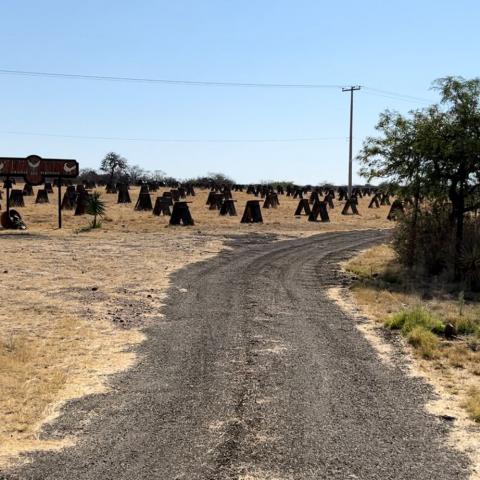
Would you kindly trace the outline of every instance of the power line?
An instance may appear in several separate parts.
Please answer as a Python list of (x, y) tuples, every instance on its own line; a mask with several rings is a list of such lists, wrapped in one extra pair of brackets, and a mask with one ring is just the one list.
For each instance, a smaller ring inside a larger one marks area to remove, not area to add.
[(50, 133), (29, 132), (17, 131), (0, 131), (0, 134), (5, 135), (32, 136), (36, 136), (60, 138), (82, 139), (89, 140), (108, 140), (140, 142), (167, 143), (286, 143), (309, 142), (347, 140), (347, 137), (308, 137), (304, 138), (250, 139), (168, 139), (141, 137), (127, 137), (105, 136), (95, 136), (73, 135)]
[[(106, 81), (151, 84), (179, 85), (186, 86), (215, 87), (235, 87), (262, 88), (321, 89), (341, 89), (345, 85), (335, 84), (295, 83), (277, 83), (243, 82), (209, 81), (193, 80), (171, 79), (136, 77), (95, 75), (67, 73), (61, 72), (28, 71), (20, 70), (0, 69), (0, 75), (6, 75), (51, 78), (75, 80)], [(418, 103), (433, 103), (432, 100), (391, 91), (383, 90), (371, 87), (363, 87), (368, 94), (380, 97)]]
[(238, 82), (210, 81), (184, 80), (134, 77), (112, 76), (60, 73), (48, 72), (30, 71), (12, 70), (0, 69), (0, 74), (34, 77), (41, 77), (65, 79), (87, 80), (106, 81), (141, 83), (198, 86), (229, 87), (244, 87), (267, 88), (296, 88), (319, 89), (337, 89), (343, 87), (340, 85), (329, 84), (279, 83)]
[(399, 93), (368, 87), (364, 87), (365, 92), (369, 94), (381, 97), (412, 102), (418, 103), (418, 102), (422, 103), (426, 103), (430, 104), (435, 102), (431, 99), (428, 99)]

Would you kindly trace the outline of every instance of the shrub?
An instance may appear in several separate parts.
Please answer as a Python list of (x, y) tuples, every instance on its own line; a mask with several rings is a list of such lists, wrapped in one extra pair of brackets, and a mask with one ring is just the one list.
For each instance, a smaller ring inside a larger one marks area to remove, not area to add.
[(471, 335), (475, 333), (478, 327), (477, 323), (471, 318), (467, 317), (457, 317), (453, 322), (455, 326), (458, 333), (465, 335)]
[(480, 390), (477, 388), (472, 388), (468, 393), (467, 399), (465, 405), (470, 416), (475, 422), (480, 422)]
[(91, 226), (93, 228), (97, 228), (101, 225), (97, 221), (97, 217), (102, 218), (105, 214), (106, 206), (104, 201), (100, 199), (101, 195), (99, 192), (93, 192), (90, 197), (87, 205), (86, 212), (94, 217)]
[(393, 246), (398, 256), (400, 263), (406, 266), (414, 266), (421, 271), (431, 275), (438, 275), (452, 265), (454, 253), (454, 232), (449, 214), (449, 207), (442, 204), (435, 204), (427, 208), (420, 209), (417, 213), (415, 232), (413, 232), (413, 211), (407, 210), (406, 214), (399, 219), (394, 238)]
[[(405, 215), (399, 218), (394, 236), (393, 247), (401, 264), (410, 267), (414, 267), (421, 273), (425, 273), (429, 275), (438, 275), (444, 272), (450, 275), (454, 272), (455, 254), (455, 230), (451, 214), (452, 208), (450, 204), (442, 202), (426, 203), (417, 212), (415, 227), (413, 208), (407, 209)], [(480, 290), (480, 219), (473, 216), (466, 215), (464, 219), (464, 238), (460, 260), (460, 265), (464, 279), (471, 290)]]
[(435, 356), (439, 345), (439, 338), (428, 329), (422, 326), (415, 326), (408, 332), (407, 339), (410, 345), (411, 345), (420, 353), (423, 358), (431, 359)]
[(399, 270), (392, 267), (387, 267), (381, 276), (381, 279), (387, 283), (397, 285), (401, 285), (404, 283), (404, 279), (402, 274)]
[(404, 310), (391, 316), (385, 323), (388, 328), (401, 330), (404, 335), (408, 335), (415, 327), (422, 327), (431, 332), (438, 334), (443, 334), (445, 327), (442, 321), (434, 315), (423, 308), (418, 307), (410, 310)]
[(465, 239), (460, 260), (467, 284), (470, 289), (476, 291), (480, 291), (480, 227), (477, 222), (467, 222), (465, 230)]
[(476, 337), (477, 338), (480, 340), (480, 326), (479, 324), (476, 328), (476, 329), (474, 333), (474, 334)]

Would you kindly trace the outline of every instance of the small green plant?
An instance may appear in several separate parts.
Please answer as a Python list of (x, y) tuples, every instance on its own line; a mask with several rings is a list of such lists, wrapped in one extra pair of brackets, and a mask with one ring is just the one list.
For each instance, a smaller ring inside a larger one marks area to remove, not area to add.
[(403, 335), (408, 335), (415, 327), (419, 326), (424, 328), (427, 330), (436, 334), (443, 334), (445, 327), (442, 321), (434, 315), (423, 308), (418, 307), (410, 310), (404, 310), (391, 316), (386, 320), (385, 324), (388, 328), (401, 330)]
[(100, 198), (101, 194), (98, 192), (93, 192), (89, 198), (88, 203), (86, 209), (86, 213), (93, 216), (93, 220), (91, 224), (91, 228), (99, 228), (101, 225), (101, 223), (97, 221), (98, 217), (102, 218), (105, 214), (106, 208), (105, 202)]
[(457, 319), (456, 319), (454, 323), (457, 331), (459, 334), (466, 335), (470, 335), (475, 334), (475, 332), (478, 327), (477, 323), (472, 319), (473, 318), (463, 316)]
[(440, 342), (438, 337), (434, 333), (423, 326), (416, 326), (411, 329), (407, 335), (407, 339), (409, 344), (413, 346), (420, 354), (424, 358), (430, 359), (435, 357)]

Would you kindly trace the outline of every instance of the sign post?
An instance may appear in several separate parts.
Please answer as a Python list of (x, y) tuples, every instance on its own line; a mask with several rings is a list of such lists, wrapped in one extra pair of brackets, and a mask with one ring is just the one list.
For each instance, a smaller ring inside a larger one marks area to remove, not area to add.
[(10, 190), (12, 186), (12, 182), (8, 176), (5, 181), (6, 195), (6, 201), (7, 215), (11, 214), (10, 213)]
[(7, 190), (7, 208), (8, 216), (10, 207), (9, 196), (10, 190), (12, 183), (10, 177), (22, 177), (26, 183), (34, 186), (43, 184), (46, 178), (58, 178), (58, 226), (62, 229), (61, 204), (61, 189), (62, 179), (67, 178), (76, 178), (79, 174), (79, 165), (77, 161), (72, 159), (43, 159), (37, 155), (31, 155), (25, 158), (11, 157), (0, 157), (0, 177), (5, 177), (5, 187)]
[(61, 207), (62, 203), (61, 194), (62, 188), (61, 190), (62, 182), (62, 178), (59, 176), (57, 180), (58, 182), (58, 228), (61, 229), (62, 227), (62, 216)]

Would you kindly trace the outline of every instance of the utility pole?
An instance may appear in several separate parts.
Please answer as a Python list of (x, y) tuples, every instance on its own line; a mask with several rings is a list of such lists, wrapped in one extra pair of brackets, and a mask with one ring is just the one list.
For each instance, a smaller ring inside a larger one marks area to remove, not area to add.
[(342, 92), (350, 92), (350, 127), (349, 150), (349, 158), (348, 181), (348, 197), (350, 200), (352, 193), (352, 168), (353, 146), (353, 97), (354, 91), (358, 91), (362, 88), (359, 86), (352, 86), (348, 88), (342, 88)]

